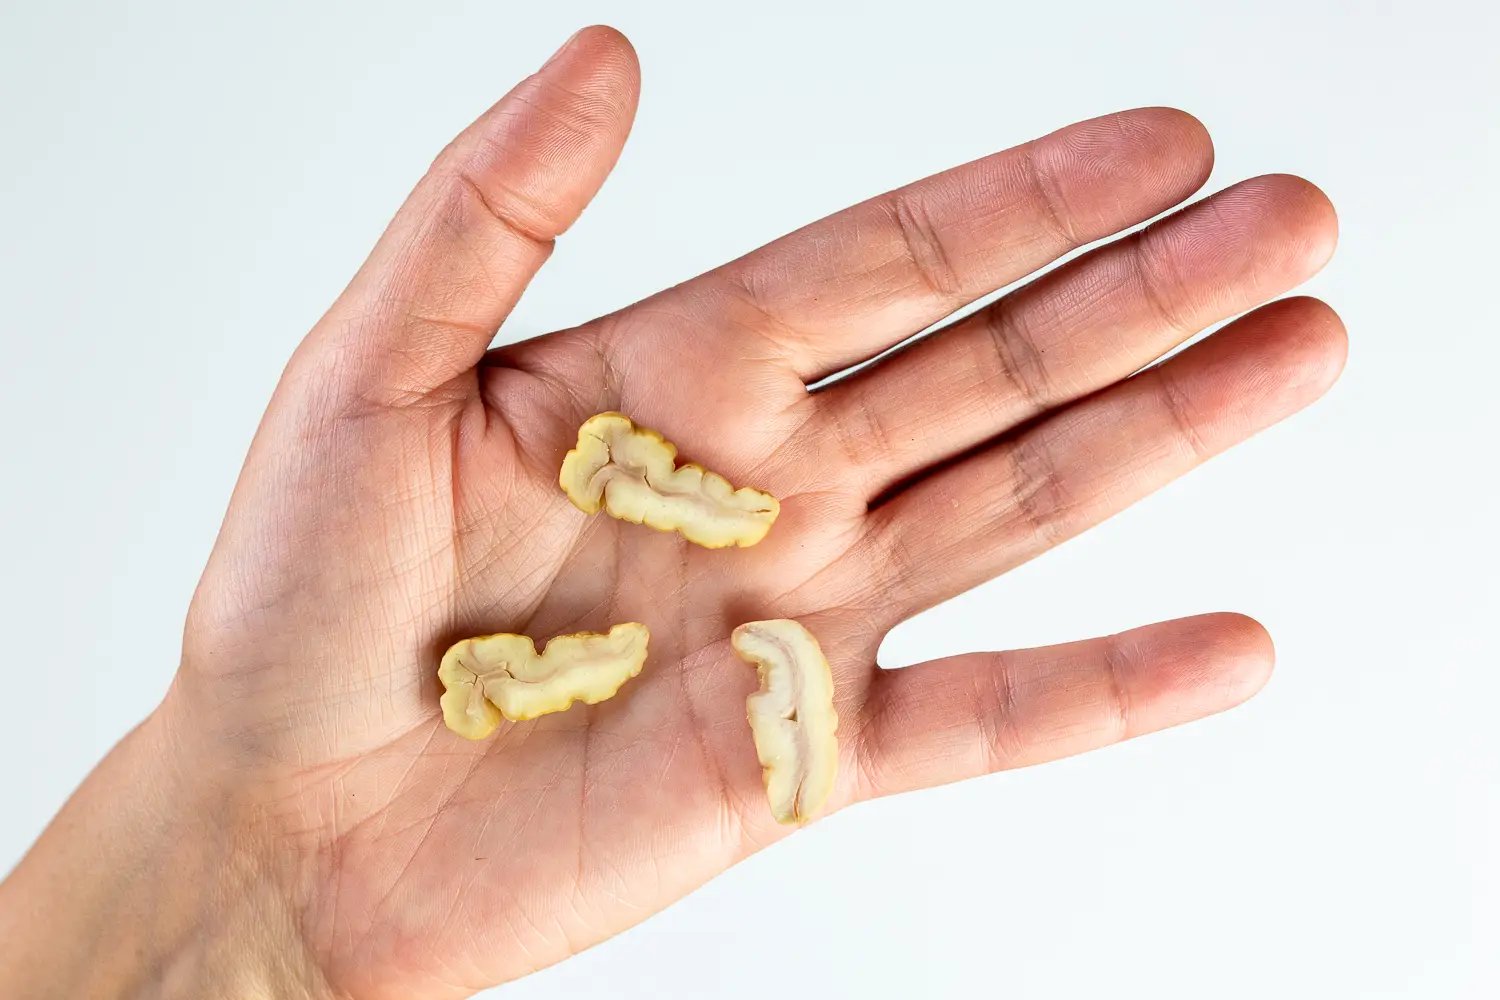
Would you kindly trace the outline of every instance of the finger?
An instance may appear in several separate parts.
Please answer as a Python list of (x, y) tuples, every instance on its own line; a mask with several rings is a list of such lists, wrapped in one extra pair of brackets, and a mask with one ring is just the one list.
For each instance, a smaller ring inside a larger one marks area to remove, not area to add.
[(1233, 707), (1258, 692), (1270, 675), (1274, 656), (1270, 638), (1256, 621), (1236, 614), (1211, 614), (1151, 625), (1107, 637), (1014, 652), (965, 654), (897, 670), (877, 671), (860, 714), (856, 742), (860, 799), (933, 786), (1069, 756), (1197, 719)]
[(1134, 372), (1204, 328), (1289, 290), (1319, 270), (1331, 255), (1338, 227), (1332, 207), (1319, 189), (1296, 177), (1268, 176), (1244, 182), (1181, 211), (1143, 231), (1096, 250), (1032, 282), (965, 320), (818, 394), (818, 416), (808, 428), (830, 453), (825, 465), (860, 477), (871, 497), (925, 467), (965, 451), (1049, 409), (1088, 395)]
[(1332, 384), (1341, 370), (1347, 344), (1342, 325), (1330, 308), (1315, 299), (1295, 298), (1268, 305), (1166, 361), (914, 484), (869, 514), (866, 534), (846, 559), (844, 589), (858, 605), (877, 601), (890, 625), (1010, 569), (1117, 512), (1213, 456), (1312, 402)]
[(717, 324), (723, 329), (748, 328), (770, 340), (799, 374), (809, 381), (864, 360), (947, 315), (958, 307), (1019, 278), (1076, 247), (1110, 235), (1168, 209), (1202, 186), (1212, 166), (1212, 143), (1200, 122), (1181, 111), (1148, 107), (1082, 122), (1028, 143), (933, 176), (875, 198), (795, 232), (713, 273), (718, 285), (730, 290), (730, 309), (741, 313)]
[(639, 87), (638, 63), (629, 42), (612, 28), (591, 26), (576, 34), (539, 70), (512, 90), (445, 149), (402, 207), (370, 257), (324, 323), (328, 342), (361, 390), (400, 399), (429, 392), (473, 367), (560, 235), (574, 222), (615, 164), (631, 125)]

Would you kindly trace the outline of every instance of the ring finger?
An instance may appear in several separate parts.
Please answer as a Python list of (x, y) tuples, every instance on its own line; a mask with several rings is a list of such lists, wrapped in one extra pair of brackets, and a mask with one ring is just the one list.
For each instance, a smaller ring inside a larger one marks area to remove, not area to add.
[(868, 515), (865, 535), (844, 560), (839, 579), (830, 581), (835, 603), (876, 609), (876, 632), (993, 578), (1121, 510), (1211, 457), (1312, 402), (1332, 384), (1342, 368), (1346, 342), (1342, 325), (1331, 309), (1316, 300), (1296, 297), (1263, 307), (1170, 359), (1059, 412), (1016, 435), (916, 482)]

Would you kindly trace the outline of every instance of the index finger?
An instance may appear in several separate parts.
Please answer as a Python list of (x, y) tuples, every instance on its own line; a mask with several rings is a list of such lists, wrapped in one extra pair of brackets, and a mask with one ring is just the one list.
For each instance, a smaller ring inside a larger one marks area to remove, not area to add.
[(1167, 108), (1143, 108), (1088, 120), (883, 194), (803, 228), (709, 274), (728, 296), (728, 310), (754, 314), (720, 326), (725, 330), (750, 327), (775, 344), (798, 374), (810, 381), (865, 360), (939, 320), (961, 306), (1018, 279), (1078, 247), (1136, 225), (1186, 199), (1206, 181), (1213, 162), (1212, 143), (1203, 125), (1187, 113)]

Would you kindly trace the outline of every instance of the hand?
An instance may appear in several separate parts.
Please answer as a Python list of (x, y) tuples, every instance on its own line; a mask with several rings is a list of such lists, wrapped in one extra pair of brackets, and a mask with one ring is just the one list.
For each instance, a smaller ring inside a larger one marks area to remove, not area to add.
[[(819, 637), (835, 671), (842, 757), (832, 810), (872, 797), (1069, 755), (1222, 710), (1255, 692), (1271, 670), (1271, 643), (1255, 622), (1213, 614), (1051, 648), (958, 656), (894, 672), (875, 668), (878, 643), (896, 623), (1036, 556), (1318, 397), (1340, 372), (1345, 334), (1331, 310), (1307, 298), (1254, 308), (1313, 274), (1333, 251), (1336, 224), (1329, 202), (1309, 183), (1283, 175), (1251, 179), (1067, 264), (866, 371), (810, 394), (806, 385), (868, 359), (985, 293), (1178, 204), (1205, 182), (1213, 153), (1204, 128), (1182, 112), (1147, 108), (1083, 123), (860, 204), (708, 274), (581, 327), (487, 352), (496, 328), (619, 156), (637, 102), (637, 62), (621, 35), (596, 27), (582, 33), (443, 151), (348, 289), (296, 352), (266, 414), (188, 619), (181, 672), (162, 708), (103, 767), (162, 793), (136, 796), (128, 828), (89, 848), (179, 859), (174, 880), (157, 871), (159, 905), (93, 933), (143, 950), (147, 923), (159, 982), (186, 982), (193, 974), (359, 998), (454, 998), (545, 966), (626, 928), (788, 831), (771, 820), (744, 712), (756, 676), (728, 650), (731, 628), (751, 618), (797, 617)], [(781, 519), (755, 548), (715, 551), (569, 506), (555, 479), (582, 420), (612, 408), (664, 433), (691, 459), (782, 499)], [(491, 741), (469, 744), (444, 729), (437, 708), (436, 663), (447, 644), (471, 634), (514, 630), (537, 638), (633, 620), (652, 630), (646, 669), (610, 702), (503, 727)], [(67, 812), (0, 895), (0, 916), (41, 950), (42, 933), (14, 919), (19, 892), (50, 877), (60, 912), (108, 910), (66, 862), (83, 851)], [(84, 995), (148, 973), (100, 958)], [(1133, 376), (1204, 326), (1255, 308), (1207, 340)], [(71, 811), (99, 817), (113, 781), (95, 776)]]

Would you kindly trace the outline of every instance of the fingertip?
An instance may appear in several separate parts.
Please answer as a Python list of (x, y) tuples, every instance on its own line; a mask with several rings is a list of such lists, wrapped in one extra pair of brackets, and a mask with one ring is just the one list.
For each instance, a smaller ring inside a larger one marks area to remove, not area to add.
[(1230, 699), (1225, 707), (1245, 701), (1260, 691), (1269, 680), (1274, 669), (1275, 657), (1274, 643), (1268, 630), (1254, 618), (1234, 611), (1201, 616), (1212, 637), (1213, 656), (1219, 677), (1224, 683)]
[(1174, 161), (1187, 169), (1186, 177), (1191, 179), (1194, 191), (1206, 181), (1214, 165), (1215, 151), (1211, 135), (1202, 121), (1186, 111), (1168, 106), (1149, 106), (1122, 111), (1111, 117), (1118, 126), (1141, 130), (1149, 134), (1162, 151), (1171, 155)]
[(1132, 725), (1135, 732), (1153, 731), (1226, 710), (1252, 697), (1269, 681), (1274, 661), (1274, 649), (1267, 631), (1254, 619), (1235, 613), (1212, 613), (1158, 623), (1123, 633), (1114, 638), (1115, 648), (1132, 652), (1119, 660), (1133, 665), (1125, 672), (1116, 667), (1116, 677), (1130, 693), (1130, 703), (1138, 708)]
[(1301, 284), (1322, 269), (1332, 255), (1337, 241), (1337, 221), (1332, 205), (1318, 188), (1299, 177), (1288, 175), (1262, 175), (1233, 184), (1169, 219), (1154, 230), (1159, 238), (1170, 239), (1185, 267), (1196, 266), (1224, 287), (1253, 291), (1261, 299)]
[(1203, 124), (1192, 116), (1172, 108), (1141, 108), (1110, 114), (1070, 125), (1028, 145), (1029, 156), (1019, 160), (1038, 178), (1036, 183), (1050, 199), (1065, 207), (1071, 224), (1069, 235), (1075, 241), (1088, 241), (1115, 233), (1181, 203), (1204, 185), (1213, 166), (1213, 145)]
[(1215, 154), (1212, 137), (1206, 125), (1196, 116), (1182, 109), (1169, 106), (1149, 106), (1126, 112), (1157, 123), (1159, 128), (1176, 135), (1181, 148), (1194, 154), (1211, 167)]
[(1296, 385), (1306, 396), (1307, 403), (1322, 395), (1338, 380), (1347, 362), (1348, 340), (1346, 327), (1337, 312), (1324, 301), (1310, 296), (1292, 296), (1262, 308), (1269, 333), (1276, 339), (1281, 367), (1296, 373)]
[(638, 55), (629, 39), (620, 31), (610, 26), (600, 24), (582, 28), (567, 40), (542, 67), (537, 74), (566, 80), (569, 87), (594, 94), (602, 90), (608, 94), (614, 103), (633, 111), (638, 96), (640, 72)]
[(1299, 241), (1298, 248), (1305, 272), (1310, 275), (1324, 267), (1335, 252), (1338, 240), (1338, 221), (1336, 209), (1327, 195), (1316, 185), (1301, 176), (1287, 174), (1267, 174), (1245, 183), (1254, 183), (1268, 190), (1268, 195), (1281, 209), (1286, 216), (1294, 220)]
[(1237, 654), (1259, 658), (1269, 662), (1274, 660), (1274, 643), (1268, 631), (1257, 619), (1239, 612), (1220, 612), (1203, 616), (1213, 625), (1225, 646), (1233, 648)]
[(625, 34), (610, 25), (596, 24), (581, 29), (571, 38), (565, 47), (585, 52), (597, 60), (610, 60), (619, 62), (633, 69), (639, 69), (639, 59), (633, 45)]
[(1348, 348), (1343, 325), (1332, 309), (1318, 299), (1300, 296), (1275, 301), (1235, 320), (1219, 332), (1147, 372), (1172, 382), (1171, 391), (1190, 401), (1191, 412), (1198, 415), (1195, 430), (1198, 444), (1212, 455), (1288, 417), (1319, 399), (1339, 379)]
[(1309, 362), (1306, 367), (1315, 371), (1313, 381), (1323, 392), (1332, 386), (1342, 374), (1347, 362), (1349, 344), (1347, 329), (1340, 315), (1326, 302), (1310, 296), (1301, 296), (1296, 298), (1304, 312), (1303, 325), (1308, 341)]

